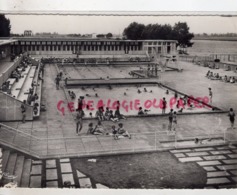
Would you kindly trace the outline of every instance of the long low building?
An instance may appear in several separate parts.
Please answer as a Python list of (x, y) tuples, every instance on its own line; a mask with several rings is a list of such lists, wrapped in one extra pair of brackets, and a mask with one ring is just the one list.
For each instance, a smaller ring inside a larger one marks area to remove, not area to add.
[(95, 39), (66, 37), (37, 37), (31, 36), (33, 37), (16, 37), (12, 39), (18, 40), (11, 44), (11, 49), (12, 53), (16, 54), (16, 55), (23, 52), (27, 52), (31, 55), (57, 54), (80, 54), (80, 52), (89, 53), (103, 52), (106, 53), (121, 53), (123, 54), (144, 52), (150, 55), (157, 54), (163, 55), (170, 54), (176, 54), (176, 46), (177, 40), (128, 40), (106, 39), (98, 39), (100, 38)]

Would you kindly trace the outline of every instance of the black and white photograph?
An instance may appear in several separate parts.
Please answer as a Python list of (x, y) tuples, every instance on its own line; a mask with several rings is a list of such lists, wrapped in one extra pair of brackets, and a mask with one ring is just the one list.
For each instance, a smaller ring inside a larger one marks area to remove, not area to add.
[[(0, 188), (75, 189), (187, 189), (237, 189), (237, 124), (235, 120), (237, 112), (237, 11), (216, 12), (208, 11), (156, 11), (155, 7), (148, 10), (144, 0), (139, 1), (139, 6), (144, 6), (144, 10), (131, 9), (132, 2), (127, 3), (128, 7), (121, 8), (126, 4), (123, 0), (114, 4), (117, 9), (103, 10), (98, 0), (91, 10), (81, 1), (50, 1), (44, 4), (45, 9), (41, 9), (40, 1), (2, 1), (0, 11)], [(55, 3), (58, 9), (52, 9)], [(134, 7), (137, 1), (133, 0)]]

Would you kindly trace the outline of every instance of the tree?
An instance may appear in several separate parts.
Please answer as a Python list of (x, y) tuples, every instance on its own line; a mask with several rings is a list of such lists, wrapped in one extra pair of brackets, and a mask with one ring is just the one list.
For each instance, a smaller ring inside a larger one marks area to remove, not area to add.
[(107, 35), (106, 33), (106, 38), (111, 38), (113, 36), (112, 33), (108, 33)]
[(10, 35), (11, 28), (10, 21), (9, 19), (5, 18), (5, 15), (1, 14), (0, 14), (0, 37), (9, 37)]
[(98, 38), (104, 38), (106, 36), (103, 34), (99, 34), (95, 36)]
[(128, 27), (124, 29), (123, 34), (123, 35), (127, 37), (127, 39), (135, 40), (142, 39), (142, 35), (144, 28), (145, 30), (145, 25), (137, 23), (138, 22), (135, 22), (131, 23)]
[(191, 40), (194, 36), (194, 34), (189, 32), (189, 28), (186, 22), (179, 22), (174, 25), (172, 35), (172, 39), (174, 39), (178, 41), (178, 45), (182, 47), (190, 47), (194, 44), (191, 41)]
[(191, 47), (193, 43), (190, 42), (191, 40), (194, 36), (194, 34), (189, 32), (189, 28), (186, 22), (182, 23), (182, 22), (177, 23), (172, 27), (171, 25), (167, 24), (163, 25), (157, 24), (149, 24), (145, 26), (145, 25), (134, 22), (124, 29), (123, 35), (127, 37), (127, 39), (137, 40), (142, 39), (144, 40), (149, 39), (153, 39), (172, 40), (176, 40), (178, 41), (178, 45), (182, 47)]

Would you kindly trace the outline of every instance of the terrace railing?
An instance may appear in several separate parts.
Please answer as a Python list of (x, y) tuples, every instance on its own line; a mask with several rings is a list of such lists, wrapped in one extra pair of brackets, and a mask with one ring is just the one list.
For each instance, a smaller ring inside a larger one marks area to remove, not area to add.
[[(194, 147), (201, 146), (225, 144), (228, 140), (226, 137), (226, 130), (222, 131), (216, 130), (209, 134), (202, 134), (198, 133), (195, 135), (188, 135), (180, 132), (179, 128), (175, 131), (166, 131), (164, 127), (163, 130), (151, 130), (151, 132), (147, 132), (131, 133), (131, 139), (124, 137), (117, 140), (112, 134), (108, 135), (87, 135), (63, 137), (38, 137), (3, 124), (1, 124), (0, 133), (0, 142), (4, 145), (19, 151), (40, 159), (53, 158), (57, 158), (77, 156), (76, 157), (115, 154), (121, 154), (130, 153), (147, 152), (172, 149), (183, 147)], [(232, 139), (237, 140), (236, 137)]]

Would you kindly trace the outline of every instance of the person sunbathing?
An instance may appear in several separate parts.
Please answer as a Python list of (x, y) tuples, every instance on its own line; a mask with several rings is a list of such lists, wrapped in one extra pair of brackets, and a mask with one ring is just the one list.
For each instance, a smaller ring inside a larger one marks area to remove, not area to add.
[(226, 82), (230, 82), (230, 78), (232, 77), (227, 77), (227, 78)]
[(216, 75), (216, 79), (220, 79), (220, 76), (218, 72)]
[(111, 110), (110, 110), (108, 116), (108, 120), (110, 120), (114, 122), (118, 122), (120, 120), (113, 115), (113, 111)]
[(206, 76), (207, 77), (209, 77), (210, 73), (210, 70), (209, 69), (207, 73)]
[(208, 77), (209, 79), (213, 77), (213, 72), (210, 72)]
[(75, 93), (72, 91), (68, 91), (69, 95), (70, 95), (71, 99), (75, 99), (76, 97)]
[[(93, 123), (89, 123), (88, 128), (87, 134), (98, 135), (103, 135), (103, 133), (100, 128), (100, 126), (99, 128), (97, 124), (96, 127), (93, 127)], [(101, 127), (101, 124), (100, 125)]]
[(230, 66), (227, 66), (225, 70), (226, 71), (230, 71), (231, 70)]
[(122, 119), (126, 119), (126, 117), (120, 113), (119, 106), (118, 106), (116, 110), (114, 115), (116, 119), (117, 117), (119, 120)]
[(97, 108), (99, 109), (97, 110), (95, 115), (98, 120), (100, 121), (104, 120), (104, 116), (102, 107), (99, 107), (101, 108)]
[(235, 83), (235, 77), (230, 77), (230, 83)]
[(102, 121), (98, 121), (97, 125), (95, 127), (94, 131), (94, 135), (101, 135), (105, 134), (105, 131), (103, 126), (101, 122)]
[(227, 75), (225, 75), (223, 81), (226, 82), (227, 82), (228, 78), (227, 80)]
[(125, 130), (122, 123), (119, 123), (118, 126), (119, 126), (117, 130), (117, 133), (116, 133), (114, 138), (117, 139), (119, 139), (123, 137), (129, 137), (127, 138), (131, 139), (131, 136), (129, 132)]
[(138, 115), (144, 115), (145, 114), (142, 108), (143, 107), (139, 107)]

